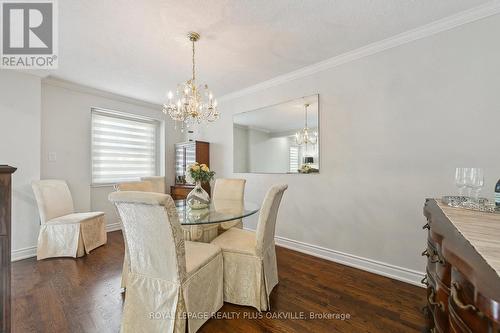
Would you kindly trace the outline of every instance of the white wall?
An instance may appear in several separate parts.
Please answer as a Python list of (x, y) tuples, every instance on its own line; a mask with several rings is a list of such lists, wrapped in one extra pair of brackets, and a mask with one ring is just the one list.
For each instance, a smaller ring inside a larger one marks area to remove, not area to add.
[[(456, 193), (453, 183), (454, 168), (458, 166), (479, 166), (485, 168), (486, 176), (485, 196), (491, 197), (495, 181), (500, 177), (500, 156), (498, 152), (498, 127), (500, 123), (500, 44), (494, 31), (500, 31), (500, 15), (472, 23), (273, 87), (240, 97), (220, 102), (222, 119), (200, 131), (200, 138), (212, 142), (211, 165), (219, 177), (243, 177), (247, 179), (246, 199), (260, 203), (267, 189), (274, 183), (289, 183), (289, 188), (284, 197), (277, 227), (277, 235), (292, 240), (289, 244), (323, 253), (333, 258), (341, 256), (381, 270), (387, 269), (402, 278), (407, 272), (413, 282), (418, 278), (417, 271), (423, 272), (425, 263), (420, 254), (425, 247), (426, 234), (420, 229), (424, 222), (422, 210), (425, 197), (438, 197), (444, 194)], [(233, 174), (232, 115), (315, 93), (320, 98), (321, 174), (311, 175)], [(247, 227), (255, 228), (255, 218), (245, 222)]]
[(287, 137), (283, 136), (277, 136), (261, 130), (237, 126), (233, 125), (234, 154), (233, 156), (234, 170), (238, 172), (275, 173), (284, 173), (288, 172), (289, 160), (289, 141)]
[(268, 154), (266, 158), (267, 160), (265, 164), (269, 171), (270, 172), (276, 172), (285, 173), (289, 171), (289, 141), (287, 137), (275, 137), (270, 137), (266, 146)]
[[(118, 221), (115, 210), (107, 199), (108, 194), (112, 191), (112, 187), (91, 187), (90, 152), (91, 114), (91, 108), (95, 107), (142, 115), (160, 120), (166, 119), (159, 106), (150, 104), (57, 80), (44, 80), (42, 84), (42, 125), (41, 178), (52, 178), (65, 179), (68, 183), (73, 196), (76, 211), (83, 211), (96, 210), (105, 212), (108, 226), (114, 229)], [(173, 144), (181, 140), (179, 132), (174, 130), (171, 122), (167, 120), (165, 129), (166, 165), (167, 184), (173, 184), (174, 178), (174, 159)], [(53, 162), (49, 161), (48, 154), (54, 151), (57, 155), (57, 160)]]
[(30, 252), (37, 239), (39, 226), (38, 211), (31, 187), (31, 181), (39, 179), (40, 173), (40, 101), (41, 87), (40, 78), (10, 70), (0, 70), (0, 164), (8, 164), (18, 168), (13, 175), (12, 190), (13, 199), (12, 204), (12, 255), (13, 259), (24, 256), (25, 252)]
[(239, 172), (248, 172), (249, 168), (249, 153), (248, 151), (249, 147), (249, 143), (248, 141), (249, 137), (248, 132), (248, 128), (237, 125), (233, 125), (233, 133), (234, 153), (233, 157), (234, 169)]

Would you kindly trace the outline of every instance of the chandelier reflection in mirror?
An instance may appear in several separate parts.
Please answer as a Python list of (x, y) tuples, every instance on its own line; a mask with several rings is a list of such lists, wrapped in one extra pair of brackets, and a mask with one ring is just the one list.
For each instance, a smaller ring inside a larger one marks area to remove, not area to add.
[(308, 107), (311, 105), (306, 103), (304, 106), (305, 108), (305, 127), (297, 132), (296, 132), (295, 136), (295, 140), (298, 146), (299, 145), (306, 145), (310, 144), (314, 145), (317, 143), (318, 139), (318, 135), (317, 131), (311, 132), (311, 129), (308, 128), (308, 120), (307, 115)]
[(162, 111), (170, 116), (175, 122), (176, 129), (179, 121), (181, 131), (189, 127), (194, 124), (198, 124), (216, 121), (219, 117), (219, 113), (217, 109), (217, 101), (206, 84), (198, 86), (196, 84), (195, 57), (195, 42), (199, 40), (200, 36), (197, 32), (189, 32), (188, 37), (192, 44), (192, 78), (183, 83), (177, 85), (175, 97), (171, 90), (168, 93), (168, 102), (164, 104)]

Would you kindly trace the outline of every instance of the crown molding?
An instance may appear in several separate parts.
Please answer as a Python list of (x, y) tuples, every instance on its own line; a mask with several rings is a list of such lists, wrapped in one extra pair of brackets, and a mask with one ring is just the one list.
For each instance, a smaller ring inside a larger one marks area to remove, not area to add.
[(500, 13), (500, 0), (494, 0), (485, 4), (444, 18), (388, 38), (367, 45), (331, 58), (273, 78), (237, 91), (221, 96), (218, 101), (226, 101), (240, 97), (277, 86), (284, 83), (304, 77), (332, 68), (402, 45), (470, 23)]
[(45, 84), (57, 87), (63, 88), (82, 93), (90, 94), (122, 102), (158, 110), (161, 111), (161, 105), (147, 101), (129, 97), (122, 95), (102, 90), (88, 86), (54, 77), (50, 76), (42, 79), (42, 84)]

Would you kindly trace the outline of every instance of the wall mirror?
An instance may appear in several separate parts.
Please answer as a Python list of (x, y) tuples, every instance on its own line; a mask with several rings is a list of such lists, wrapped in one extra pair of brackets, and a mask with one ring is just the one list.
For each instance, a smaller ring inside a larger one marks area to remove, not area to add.
[(317, 94), (250, 111), (237, 114), (233, 116), (233, 168), (235, 173), (297, 173), (310, 174), (319, 172), (319, 96)]

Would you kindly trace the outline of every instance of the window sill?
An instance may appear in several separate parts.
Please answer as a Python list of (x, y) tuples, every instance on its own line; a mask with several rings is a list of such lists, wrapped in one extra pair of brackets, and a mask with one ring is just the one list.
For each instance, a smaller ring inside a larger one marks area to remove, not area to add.
[(90, 184), (90, 187), (93, 188), (98, 188), (109, 187), (113, 187), (117, 184), (115, 183), (108, 183), (106, 184)]

